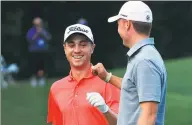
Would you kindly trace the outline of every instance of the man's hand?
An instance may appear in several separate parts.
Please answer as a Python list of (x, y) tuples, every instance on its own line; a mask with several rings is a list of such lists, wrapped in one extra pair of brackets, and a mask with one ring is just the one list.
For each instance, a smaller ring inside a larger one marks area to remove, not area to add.
[(112, 73), (108, 73), (104, 67), (102, 63), (99, 63), (94, 66), (92, 66), (92, 72), (94, 75), (98, 75), (100, 78), (101, 79), (108, 83), (110, 83), (116, 87), (120, 89), (121, 89), (121, 86), (122, 78), (112, 75)]
[(37, 33), (41, 33), (42, 29), (43, 28), (39, 27), (35, 30), (37, 30)]
[(86, 98), (91, 105), (98, 108), (102, 113), (104, 113), (108, 112), (109, 108), (106, 104), (103, 98), (99, 93), (95, 92), (90, 92), (92, 93), (87, 93), (87, 97)]
[(92, 93), (87, 93), (87, 98), (86, 98), (91, 105), (98, 108), (104, 115), (107, 120), (109, 124), (110, 125), (116, 125), (117, 123), (117, 114), (113, 113), (113, 111), (109, 109), (109, 108), (105, 102), (105, 101), (101, 95), (99, 93), (95, 92), (90, 92)]
[(92, 66), (92, 72), (94, 75), (98, 75), (101, 79), (105, 81), (108, 74), (109, 74), (104, 67), (102, 63), (98, 63), (94, 66)]
[(32, 38), (32, 40), (35, 40), (40, 34), (42, 30), (42, 28), (36, 28), (36, 32)]

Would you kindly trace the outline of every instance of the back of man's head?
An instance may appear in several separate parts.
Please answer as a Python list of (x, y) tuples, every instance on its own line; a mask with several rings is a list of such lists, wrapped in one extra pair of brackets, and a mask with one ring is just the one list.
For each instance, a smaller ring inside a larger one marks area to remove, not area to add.
[(152, 12), (148, 5), (141, 1), (129, 1), (125, 3), (121, 8), (118, 15), (111, 17), (108, 20), (108, 22), (113, 22), (118, 20), (119, 19), (125, 19), (131, 21), (136, 32), (140, 34), (149, 35), (151, 31), (153, 18)]

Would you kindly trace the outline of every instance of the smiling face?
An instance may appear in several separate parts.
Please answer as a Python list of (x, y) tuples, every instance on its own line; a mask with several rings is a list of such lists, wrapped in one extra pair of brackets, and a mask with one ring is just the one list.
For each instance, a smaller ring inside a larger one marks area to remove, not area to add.
[(95, 44), (91, 43), (91, 42), (85, 35), (79, 34), (72, 34), (66, 41), (64, 44), (64, 49), (67, 59), (68, 60), (71, 67), (76, 68), (82, 68), (89, 64), (90, 64), (91, 56), (94, 50), (95, 46)]
[(120, 19), (117, 21), (118, 25), (118, 32), (123, 41), (123, 45), (126, 46), (127, 46), (128, 43), (129, 45), (129, 40), (130, 36), (129, 38), (130, 30), (130, 23), (129, 25), (130, 22), (124, 19)]
[(37, 28), (41, 28), (42, 26), (42, 19), (38, 17), (34, 19), (33, 22), (34, 26)]

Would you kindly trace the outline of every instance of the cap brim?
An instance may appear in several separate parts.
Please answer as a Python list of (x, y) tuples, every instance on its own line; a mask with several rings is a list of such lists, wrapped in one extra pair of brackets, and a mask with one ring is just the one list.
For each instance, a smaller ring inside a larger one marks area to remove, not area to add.
[(117, 21), (120, 17), (118, 16), (120, 15), (118, 15), (108, 18), (108, 21), (109, 23)]
[(93, 43), (95, 42), (90, 38), (89, 37), (87, 34), (79, 31), (77, 31), (70, 33), (64, 40), (64, 44), (68, 38), (72, 35), (78, 33), (84, 35)]

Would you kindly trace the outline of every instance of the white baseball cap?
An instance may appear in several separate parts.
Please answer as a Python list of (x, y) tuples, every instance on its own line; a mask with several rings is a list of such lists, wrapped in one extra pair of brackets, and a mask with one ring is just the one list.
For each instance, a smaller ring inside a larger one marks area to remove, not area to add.
[(66, 28), (64, 36), (64, 43), (66, 41), (68, 37), (75, 33), (79, 33), (83, 34), (89, 38), (92, 42), (93, 44), (94, 42), (94, 40), (93, 35), (91, 30), (88, 26), (80, 24), (73, 24), (75, 25), (71, 25)]
[(142, 22), (152, 23), (153, 18), (151, 9), (143, 2), (141, 1), (129, 1), (125, 3), (121, 8), (118, 15), (111, 17), (108, 19), (108, 22), (112, 22), (116, 21), (121, 18), (123, 19)]

